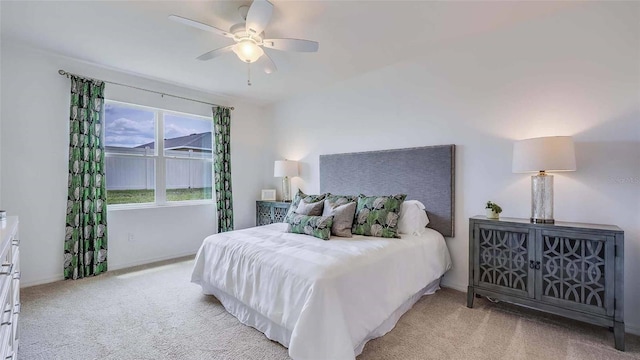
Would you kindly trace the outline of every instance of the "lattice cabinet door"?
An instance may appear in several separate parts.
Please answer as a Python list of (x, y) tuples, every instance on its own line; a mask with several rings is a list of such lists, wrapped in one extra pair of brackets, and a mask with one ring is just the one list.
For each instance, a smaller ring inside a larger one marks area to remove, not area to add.
[(279, 222), (283, 222), (286, 215), (291, 204), (290, 202), (264, 201), (256, 201), (256, 226), (260, 226), (274, 223)]
[(615, 241), (613, 236), (602, 235), (590, 233), (582, 233), (575, 231), (561, 231), (539, 230), (541, 234), (541, 240), (537, 245), (541, 265), (540, 270), (537, 274), (537, 293), (541, 301), (555, 305), (584, 311), (596, 314), (613, 315), (614, 311)]
[(269, 203), (261, 202), (257, 202), (256, 207), (256, 226), (260, 226), (272, 223), (271, 218), (271, 214), (272, 208)]
[(476, 224), (474, 230), (474, 253), (476, 254), (474, 268), (474, 285), (506, 294), (523, 297), (534, 297), (534, 273), (535, 269), (532, 262), (535, 257), (535, 248), (534, 243), (535, 231), (524, 227), (493, 226), (486, 224)]
[(284, 222), (284, 220), (289, 208), (289, 206), (285, 206), (287, 207), (273, 207), (273, 222)]

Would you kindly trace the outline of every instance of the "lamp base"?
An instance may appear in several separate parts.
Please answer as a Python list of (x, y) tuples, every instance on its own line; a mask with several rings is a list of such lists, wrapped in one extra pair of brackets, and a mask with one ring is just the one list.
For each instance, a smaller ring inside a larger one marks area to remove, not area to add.
[(530, 222), (533, 223), (553, 224), (555, 223), (555, 220), (553, 219), (542, 219), (530, 218)]
[(554, 223), (553, 214), (553, 176), (540, 171), (539, 175), (531, 176), (531, 215), (530, 219), (532, 223)]
[(282, 201), (285, 202), (291, 202), (290, 185), (290, 181), (289, 177), (285, 176), (282, 180)]

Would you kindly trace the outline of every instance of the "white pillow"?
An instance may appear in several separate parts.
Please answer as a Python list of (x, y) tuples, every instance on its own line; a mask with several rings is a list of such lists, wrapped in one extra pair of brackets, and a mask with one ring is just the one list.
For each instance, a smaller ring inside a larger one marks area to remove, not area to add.
[(429, 222), (425, 207), (420, 201), (414, 200), (407, 200), (402, 203), (398, 223), (398, 231), (402, 234), (406, 234), (421, 235), (424, 231)]

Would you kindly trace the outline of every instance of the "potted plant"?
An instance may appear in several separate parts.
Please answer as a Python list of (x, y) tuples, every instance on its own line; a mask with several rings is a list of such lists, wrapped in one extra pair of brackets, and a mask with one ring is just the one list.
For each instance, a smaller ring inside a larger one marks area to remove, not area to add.
[(502, 208), (497, 204), (490, 201), (488, 201), (485, 208), (486, 210), (486, 217), (489, 219), (499, 219), (499, 215), (502, 211)]

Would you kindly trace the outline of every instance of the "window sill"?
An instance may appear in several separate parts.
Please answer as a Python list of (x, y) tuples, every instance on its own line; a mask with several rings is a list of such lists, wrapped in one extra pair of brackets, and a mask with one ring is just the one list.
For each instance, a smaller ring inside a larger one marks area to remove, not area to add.
[(194, 206), (211, 205), (216, 205), (215, 201), (211, 200), (194, 200), (190, 201), (168, 202), (163, 204), (149, 203), (125, 204), (107, 205), (107, 211), (135, 210), (144, 209), (173, 208), (172, 207)]

